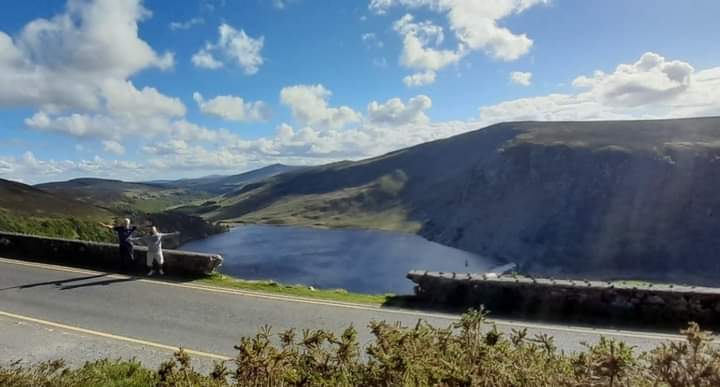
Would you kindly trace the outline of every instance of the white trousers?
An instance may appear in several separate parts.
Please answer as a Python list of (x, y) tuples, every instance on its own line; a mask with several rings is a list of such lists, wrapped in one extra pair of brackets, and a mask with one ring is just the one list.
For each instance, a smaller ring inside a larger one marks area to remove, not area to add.
[(149, 268), (153, 266), (153, 261), (157, 261), (158, 265), (163, 265), (164, 263), (164, 257), (162, 252), (150, 252), (148, 251), (146, 260), (146, 264)]

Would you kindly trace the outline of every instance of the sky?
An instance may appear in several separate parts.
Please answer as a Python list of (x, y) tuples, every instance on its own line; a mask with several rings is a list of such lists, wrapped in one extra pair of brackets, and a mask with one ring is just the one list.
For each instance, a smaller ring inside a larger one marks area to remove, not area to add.
[(524, 120), (582, 120), (667, 118), (720, 115), (720, 2), (714, 0), (346, 0), (37, 0), (14, 3), (0, 14), (0, 178), (36, 183), (82, 177), (99, 177), (138, 181), (239, 173), (273, 163), (312, 165), (342, 160), (356, 160), (505, 121)]

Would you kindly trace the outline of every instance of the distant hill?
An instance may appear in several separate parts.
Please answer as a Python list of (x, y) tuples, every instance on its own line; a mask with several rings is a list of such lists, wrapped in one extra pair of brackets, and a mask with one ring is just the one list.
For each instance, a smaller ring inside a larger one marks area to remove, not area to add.
[(112, 220), (112, 213), (104, 209), (60, 195), (50, 193), (22, 183), (0, 179), (0, 230), (30, 234), (76, 239), (100, 241), (113, 241), (113, 235), (99, 225), (100, 221), (107, 222)]
[(209, 176), (201, 178), (154, 182), (152, 183), (164, 187), (181, 188), (210, 193), (217, 195), (226, 193), (241, 188), (245, 185), (257, 182), (270, 177), (284, 173), (303, 170), (304, 167), (279, 164), (273, 164), (268, 166), (243, 173), (229, 176), (219, 175)]
[(45, 191), (71, 198), (115, 211), (128, 211), (137, 210), (145, 212), (157, 212), (196, 200), (207, 199), (213, 195), (206, 193), (178, 187), (170, 187), (159, 184), (125, 182), (116, 180), (89, 178), (82, 178), (61, 182), (55, 182), (42, 184), (35, 186)]
[(0, 179), (0, 230), (76, 239), (112, 242), (116, 238), (112, 232), (102, 227), (100, 223), (111, 223), (116, 219), (126, 217), (132, 218), (133, 223), (142, 226), (156, 225), (165, 231), (181, 231), (180, 237), (171, 239), (165, 244), (171, 249), (182, 243), (203, 238), (224, 231), (223, 227), (210, 224), (200, 218), (178, 213), (163, 211), (144, 212), (140, 208), (157, 206), (162, 203), (177, 202), (182, 204), (185, 193), (175, 195), (176, 189), (170, 190), (149, 185), (98, 179), (78, 179), (67, 182), (43, 184), (35, 187), (16, 182)]
[(38, 188), (17, 182), (0, 179), (0, 209), (17, 215), (36, 216), (72, 216), (82, 218), (106, 217), (110, 216), (109, 212), (83, 202), (59, 195), (53, 194)]
[(408, 148), (363, 161), (332, 164), (281, 175), (251, 185), (194, 209), (208, 219), (247, 222), (380, 228), (416, 232), (432, 240), (482, 254), (520, 263), (523, 269), (540, 273), (585, 273), (591, 276), (617, 276), (644, 278), (660, 276), (719, 278), (720, 262), (716, 256), (720, 243), (717, 233), (720, 228), (720, 117), (670, 120), (571, 122), (520, 122), (499, 124), (460, 135)]

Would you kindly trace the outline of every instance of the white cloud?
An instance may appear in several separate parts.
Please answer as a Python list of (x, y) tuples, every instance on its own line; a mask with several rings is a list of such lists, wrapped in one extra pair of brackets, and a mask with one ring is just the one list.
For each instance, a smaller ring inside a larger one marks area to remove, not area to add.
[(155, 88), (148, 86), (138, 89), (128, 78), (146, 68), (166, 69), (172, 66), (174, 59), (172, 53), (158, 54), (138, 36), (138, 23), (151, 15), (138, 0), (119, 1), (109, 0), (80, 1), (70, 0), (63, 12), (49, 19), (37, 19), (30, 22), (13, 38), (0, 31), (0, 106), (27, 106), (38, 110), (24, 121), (27, 128), (35, 130), (105, 140), (104, 147), (108, 152), (122, 153), (120, 139), (125, 136), (155, 136), (170, 133), (172, 119), (185, 115), (185, 107), (179, 99), (166, 96)]
[(169, 24), (169, 28), (174, 31), (179, 30), (186, 30), (191, 28), (196, 25), (204, 24), (205, 20), (200, 17), (196, 17), (186, 21), (180, 22), (176, 21)]
[(235, 141), (239, 137), (224, 129), (209, 129), (187, 121), (183, 119), (173, 119), (158, 115), (150, 116), (134, 115), (114, 116), (102, 114), (89, 114), (75, 113), (67, 115), (52, 115), (41, 111), (26, 119), (24, 124), (35, 130), (63, 134), (81, 138), (89, 138), (122, 142), (129, 138), (139, 138), (148, 139), (167, 138), (194, 141), (220, 143), (228, 141)]
[(269, 106), (264, 101), (245, 102), (243, 98), (229, 95), (222, 96), (218, 96), (206, 101), (199, 92), (193, 93), (193, 99), (197, 102), (199, 107), (203, 113), (216, 116), (226, 120), (244, 122), (264, 122), (270, 120), (271, 114)]
[(531, 86), (532, 74), (531, 72), (512, 72), (510, 75), (510, 81), (515, 84), (523, 86)]
[(296, 1), (294, 0), (272, 0), (272, 3), (275, 8), (280, 9), (284, 9), (291, 3)]
[(413, 74), (407, 76), (403, 78), (403, 82), (409, 87), (426, 85), (434, 83), (436, 76), (436, 72), (431, 70), (426, 70), (428, 71)]
[(598, 70), (592, 76), (579, 76), (572, 83), (579, 91), (574, 94), (554, 94), (508, 101), (480, 108), (480, 119), (488, 123), (518, 120), (591, 120), (614, 119), (667, 118), (720, 115), (720, 67), (697, 71), (688, 63), (676, 60), (669, 61), (658, 54), (647, 52), (639, 60), (631, 64), (620, 64), (610, 75)]
[(105, 151), (116, 155), (123, 155), (125, 152), (125, 147), (121, 144), (118, 142), (110, 140), (107, 140), (102, 142), (103, 147)]
[(354, 128), (342, 130), (318, 130), (311, 127), (294, 128), (286, 124), (280, 126), (275, 137), (262, 139), (236, 144), (235, 148), (239, 152), (255, 154), (257, 159), (272, 160), (276, 162), (285, 162), (290, 159), (304, 164), (363, 158), (378, 155), (400, 148), (447, 137), (481, 127), (477, 122), (454, 122), (432, 123), (428, 122), (408, 123), (392, 127), (370, 123)]
[(376, 48), (380, 48), (384, 47), (384, 45), (383, 41), (379, 39), (375, 33), (365, 33), (361, 35), (361, 39), (364, 45), (369, 49)]
[(319, 83), (318, 85), (299, 85), (282, 88), (280, 95), (281, 102), (290, 108), (294, 118), (304, 125), (318, 126), (322, 128), (338, 129), (361, 120), (361, 115), (345, 105), (338, 108), (328, 106), (328, 99), (332, 93)]
[(392, 7), (402, 7), (410, 9), (425, 8), (435, 12), (446, 14), (449, 26), (458, 42), (456, 48), (451, 50), (439, 48), (444, 36), (442, 28), (428, 21), (416, 24), (409, 13), (394, 23), (394, 27), (403, 37), (403, 51), (400, 58), (401, 64), (420, 71), (437, 71), (450, 64), (457, 63), (470, 51), (482, 50), (491, 57), (505, 61), (513, 61), (528, 53), (534, 42), (525, 34), (516, 34), (498, 24), (501, 20), (524, 11), (538, 4), (546, 4), (551, 0), (498, 0), (488, 1), (466, 0), (370, 0), (369, 9), (376, 14), (384, 14)]
[(257, 73), (264, 62), (261, 55), (261, 51), (264, 45), (264, 37), (253, 38), (246, 34), (244, 30), (238, 30), (227, 24), (221, 24), (219, 27), (219, 36), (218, 41), (214, 44), (208, 43), (192, 57), (192, 61), (195, 66), (211, 69), (215, 69), (222, 66), (222, 62), (217, 59), (213, 54), (215, 52), (221, 54), (229, 60), (234, 61), (237, 65), (241, 67), (246, 75), (251, 75)]
[(0, 175), (8, 179), (30, 183), (35, 183), (81, 176), (92, 176), (114, 178), (121, 176), (127, 178), (132, 177), (145, 178), (148, 172), (143, 165), (132, 161), (112, 160), (106, 160), (98, 156), (91, 159), (74, 160), (45, 160), (39, 159), (29, 150), (20, 157), (0, 157)]
[(238, 136), (226, 129), (210, 129), (196, 124), (183, 119), (172, 122), (172, 123), (169, 129), (169, 138), (191, 142), (207, 142), (221, 144), (240, 140)]
[(432, 48), (439, 46), (444, 41), (444, 34), (442, 28), (433, 24), (429, 21), (415, 23), (412, 15), (407, 14), (394, 23), (394, 29), (403, 36), (403, 50), (400, 58), (400, 62), (403, 66), (414, 69), (419, 70), (425, 74), (424, 78), (416, 75), (416, 79), (422, 79), (421, 83), (415, 81), (413, 85), (432, 83), (435, 79), (434, 72), (451, 64), (456, 63), (461, 59), (463, 54), (459, 51)]
[(186, 111), (184, 104), (177, 98), (169, 97), (162, 94), (154, 88), (145, 86), (142, 90), (138, 90), (130, 81), (121, 81), (112, 79), (105, 81), (101, 87), (103, 96), (105, 97), (108, 111), (112, 114), (119, 115), (127, 114), (135, 116), (149, 116), (158, 115), (171, 117), (185, 115)]
[(368, 118), (371, 123), (378, 124), (385, 124), (395, 126), (407, 124), (422, 123), (428, 123), (430, 120), (424, 112), (432, 106), (432, 100), (427, 96), (423, 95), (419, 95), (408, 100), (407, 105), (400, 98), (392, 98), (383, 104), (373, 101), (368, 105)]
[(49, 19), (36, 19), (25, 25), (15, 39), (0, 31), (0, 89), (0, 106), (40, 106), (44, 109), (53, 111), (74, 108), (95, 110), (102, 106), (102, 86), (107, 79), (123, 80), (143, 69), (153, 67), (163, 69), (171, 68), (174, 62), (172, 53), (158, 54), (138, 36), (138, 23), (151, 14), (141, 6), (139, 0), (118, 1), (112, 0), (69, 1), (64, 12)]
[(25, 119), (25, 124), (30, 128), (40, 131), (60, 133), (76, 137), (118, 139), (124, 133), (135, 133), (132, 129), (126, 128), (123, 133), (121, 123), (108, 116), (102, 115), (94, 115), (75, 113), (67, 115), (57, 116), (50, 115), (45, 112), (41, 111), (34, 114), (32, 117)]
[(153, 155), (181, 155), (190, 153), (189, 152), (190, 147), (185, 140), (170, 139), (170, 140), (163, 142), (157, 143), (150, 145), (144, 146), (143, 149), (145, 153)]
[(471, 50), (483, 50), (490, 55), (500, 60), (509, 61), (515, 60), (527, 53), (533, 45), (533, 41), (524, 34), (515, 34), (508, 29), (498, 25), (498, 21), (514, 14), (520, 13), (537, 4), (546, 4), (550, 0), (498, 0), (490, 2), (481, 2), (470, 0), (440, 0), (440, 6), (447, 10), (451, 28), (455, 33), (457, 38)]
[(214, 57), (209, 51), (205, 49), (201, 49), (191, 57), (192, 63), (197, 67), (209, 69), (217, 69), (224, 66), (224, 64), (216, 59)]
[(414, 8), (427, 7), (433, 9), (439, 8), (439, 0), (371, 0), (368, 7), (374, 14), (382, 15), (386, 13), (388, 9), (397, 6), (401, 6), (409, 8)]
[(638, 106), (653, 102), (670, 99), (686, 91), (690, 86), (690, 79), (694, 69), (689, 63), (678, 61), (667, 61), (662, 56), (648, 51), (638, 61), (632, 64), (622, 64), (617, 67), (614, 73), (608, 74), (597, 72), (592, 76), (582, 76), (575, 79), (572, 84), (578, 87), (590, 89), (597, 98), (611, 104), (627, 106)]
[(248, 159), (244, 154), (223, 148), (209, 150), (200, 146), (193, 146), (185, 154), (168, 156), (161, 158), (151, 159), (148, 164), (153, 168), (157, 168), (165, 170), (175, 170), (179, 169), (188, 170), (222, 170), (229, 171), (241, 169), (248, 164)]

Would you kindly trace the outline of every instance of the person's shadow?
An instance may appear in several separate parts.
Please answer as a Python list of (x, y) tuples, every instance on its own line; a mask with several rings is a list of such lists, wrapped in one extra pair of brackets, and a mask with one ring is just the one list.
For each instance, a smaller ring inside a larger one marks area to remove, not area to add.
[(137, 279), (134, 277), (127, 277), (129, 278), (109, 279), (99, 281), (84, 283), (72, 285), (61, 286), (59, 290), (67, 290), (85, 287), (98, 286), (105, 286), (116, 283), (135, 281)]
[(34, 283), (9, 287), (0, 289), (0, 291), (3, 291), (15, 289), (28, 289), (43, 286), (54, 285), (61, 290), (68, 290), (85, 287), (96, 286), (105, 286), (116, 283), (135, 281), (135, 277), (120, 278), (112, 279), (110, 278), (97, 281), (82, 283), (67, 285), (64, 284), (101, 278), (108, 276), (110, 274), (98, 274), (98, 275), (78, 277), (67, 279)]

